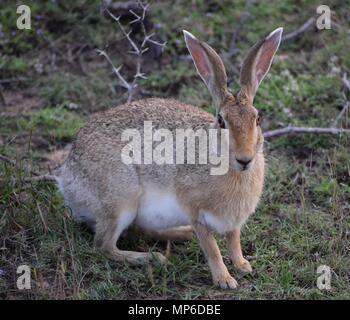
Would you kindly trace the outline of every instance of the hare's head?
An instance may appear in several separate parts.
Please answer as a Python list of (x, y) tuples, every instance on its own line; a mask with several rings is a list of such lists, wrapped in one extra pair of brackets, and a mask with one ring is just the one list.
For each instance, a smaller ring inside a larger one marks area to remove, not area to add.
[(216, 107), (216, 120), (215, 124), (216, 128), (225, 128), (229, 130), (230, 146), (230, 166), (235, 169), (244, 171), (248, 169), (254, 161), (256, 154), (262, 150), (263, 138), (262, 132), (260, 126), (260, 116), (253, 104), (254, 97), (259, 85), (269, 70), (272, 60), (279, 46), (283, 29), (279, 27), (262, 40), (255, 44), (250, 50), (242, 66), (240, 76), (240, 90), (235, 94), (228, 91), (227, 84), (227, 77), (224, 65), (218, 54), (207, 44), (197, 39), (187, 31), (183, 31), (186, 43), (199, 74), (207, 86)]

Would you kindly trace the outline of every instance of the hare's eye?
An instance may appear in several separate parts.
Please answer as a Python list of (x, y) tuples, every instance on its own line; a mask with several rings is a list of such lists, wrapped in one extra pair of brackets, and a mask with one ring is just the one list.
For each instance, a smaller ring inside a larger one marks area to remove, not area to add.
[(219, 126), (223, 129), (225, 129), (225, 122), (220, 114), (218, 114), (218, 122)]
[(257, 126), (260, 126), (262, 122), (262, 115), (259, 113), (257, 117), (256, 122)]

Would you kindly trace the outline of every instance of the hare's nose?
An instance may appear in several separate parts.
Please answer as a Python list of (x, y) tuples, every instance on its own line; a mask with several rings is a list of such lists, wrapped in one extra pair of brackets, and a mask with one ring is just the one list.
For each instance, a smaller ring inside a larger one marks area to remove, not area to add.
[(251, 159), (237, 159), (236, 157), (236, 161), (244, 167), (245, 167), (253, 160)]

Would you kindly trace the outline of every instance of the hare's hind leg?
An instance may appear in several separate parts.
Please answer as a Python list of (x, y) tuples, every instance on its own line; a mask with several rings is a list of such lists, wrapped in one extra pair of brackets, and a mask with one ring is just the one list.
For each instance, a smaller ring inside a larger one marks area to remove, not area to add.
[(136, 265), (144, 264), (155, 258), (155, 259), (160, 261), (161, 263), (165, 263), (167, 259), (160, 253), (152, 253), (142, 252), (126, 251), (118, 249), (117, 242), (122, 233), (133, 221), (135, 219), (136, 213), (125, 211), (112, 217), (101, 219), (102, 220), (97, 219), (96, 226), (95, 243), (108, 258), (115, 261), (126, 261), (129, 263)]
[(179, 242), (191, 240), (194, 234), (192, 226), (178, 226), (180, 227), (169, 228), (157, 231), (147, 231), (148, 234), (156, 239), (160, 240), (161, 241), (177, 241)]

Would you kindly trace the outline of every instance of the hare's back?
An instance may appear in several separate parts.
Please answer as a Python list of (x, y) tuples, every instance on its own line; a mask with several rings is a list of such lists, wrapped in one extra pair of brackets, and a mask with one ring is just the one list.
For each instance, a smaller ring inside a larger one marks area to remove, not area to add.
[(80, 135), (96, 132), (100, 128), (104, 131), (104, 129), (111, 130), (115, 133), (119, 133), (126, 129), (143, 129), (145, 121), (151, 121), (154, 128), (165, 128), (171, 130), (179, 128), (186, 128), (204, 126), (213, 121), (213, 116), (197, 107), (179, 102), (173, 99), (150, 98), (124, 104), (95, 115), (85, 128), (81, 130)]
[(167, 129), (173, 132), (177, 129), (181, 129), (207, 127), (213, 120), (213, 115), (194, 106), (181, 103), (173, 99), (150, 98), (132, 102), (115, 107), (104, 112), (95, 114), (89, 122), (78, 133), (72, 149), (71, 156), (75, 155), (74, 158), (80, 158), (85, 155), (93, 155), (94, 161), (99, 157), (103, 156), (112, 151), (116, 155), (115, 151), (121, 147), (121, 136), (124, 131), (128, 129), (137, 129), (142, 136), (146, 125), (151, 125), (155, 129)]

